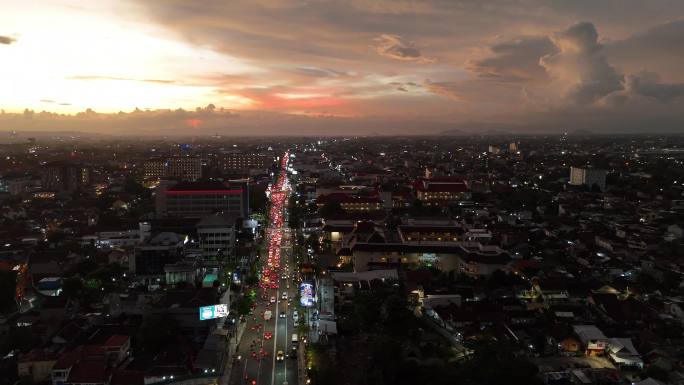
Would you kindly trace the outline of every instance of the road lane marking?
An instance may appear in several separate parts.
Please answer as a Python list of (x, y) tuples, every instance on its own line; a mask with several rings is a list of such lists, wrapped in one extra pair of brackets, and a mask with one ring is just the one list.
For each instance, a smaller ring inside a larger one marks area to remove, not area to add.
[[(279, 318), (278, 309), (278, 301), (276, 299), (274, 312), (277, 314), (275, 323), (274, 328), (274, 338), (273, 351), (272, 364), (273, 362), (271, 381), (271, 385), (274, 385), (275, 378), (276, 362), (276, 354), (278, 331), (278, 322)], [(280, 290), (276, 289), (276, 298), (280, 297), (279, 296), (279, 291)]]
[(287, 300), (285, 300), (285, 308), (286, 306), (285, 315), (286, 313), (285, 322), (285, 340), (284, 355), (285, 353), (284, 362), (284, 374), (285, 382), (287, 379), (287, 361), (286, 361), (288, 349), (288, 319), (289, 307), (287, 307)]

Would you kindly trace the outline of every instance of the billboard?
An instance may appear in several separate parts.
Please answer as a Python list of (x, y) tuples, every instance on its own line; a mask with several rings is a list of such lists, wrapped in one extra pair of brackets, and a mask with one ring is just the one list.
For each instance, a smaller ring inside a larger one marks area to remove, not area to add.
[(300, 305), (303, 307), (312, 307), (314, 302), (314, 287), (313, 283), (309, 282), (302, 282), (300, 285)]
[(199, 308), (199, 316), (200, 320), (207, 320), (219, 318), (228, 316), (228, 309), (227, 304), (220, 304), (216, 305), (206, 306)]

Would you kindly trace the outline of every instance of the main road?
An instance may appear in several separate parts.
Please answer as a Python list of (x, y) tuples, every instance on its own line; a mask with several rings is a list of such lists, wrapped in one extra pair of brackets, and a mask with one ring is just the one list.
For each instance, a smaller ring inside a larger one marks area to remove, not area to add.
[[(261, 279), (256, 292), (256, 301), (251, 315), (247, 316), (247, 328), (238, 347), (236, 356), (242, 357), (234, 363), (229, 383), (233, 385), (293, 385), (297, 384), (297, 355), (292, 353), (292, 335), (296, 333), (294, 325), (293, 312), (296, 307), (296, 285), (293, 281), (294, 273), (294, 264), (289, 245), (292, 240), (284, 216), (288, 201), (289, 189), (286, 171), (289, 155), (286, 151), (281, 160), (279, 175), (269, 190), (270, 207), (269, 224), (266, 232), (267, 254), (259, 257)], [(282, 360), (278, 360), (278, 354), (281, 350), (284, 356)], [(269, 320), (265, 315), (266, 310), (272, 314)]]

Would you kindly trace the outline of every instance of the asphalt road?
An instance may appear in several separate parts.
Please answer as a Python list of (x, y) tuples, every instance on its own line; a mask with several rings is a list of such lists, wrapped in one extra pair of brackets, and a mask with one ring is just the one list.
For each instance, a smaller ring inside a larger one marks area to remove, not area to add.
[[(287, 223), (283, 221), (283, 227), (279, 229), (272, 229), (268, 231), (279, 231), (283, 233), (281, 247), (280, 276), (286, 272), (289, 278), (285, 280), (280, 280), (278, 289), (258, 289), (256, 307), (251, 315), (247, 317), (247, 328), (240, 342), (236, 355), (242, 357), (234, 365), (229, 383), (233, 385), (243, 384), (268, 385), (297, 384), (297, 358), (290, 358), (291, 344), (292, 335), (295, 329), (292, 314), (295, 305), (296, 287), (292, 282), (294, 262), (288, 247), (291, 240), (287, 230)], [(291, 305), (280, 297), (284, 290), (292, 300)], [(263, 313), (267, 310), (271, 310), (272, 317), (269, 321), (264, 320)], [(278, 350), (285, 353), (285, 359), (281, 361), (276, 360)], [(271, 333), (272, 337), (268, 339), (264, 338), (265, 333)], [(280, 311), (285, 312), (286, 317), (280, 318)], [(275, 303), (270, 302), (270, 297), (275, 297)], [(265, 258), (261, 258), (263, 264)], [(268, 238), (273, 235), (269, 233)]]
[[(241, 340), (237, 354), (242, 357), (235, 365), (231, 374), (230, 384), (281, 385), (287, 381), (288, 385), (297, 384), (297, 359), (287, 356), (291, 349), (291, 337), (295, 331), (292, 313), (294, 302), (288, 305), (288, 300), (281, 300), (282, 290), (286, 291), (289, 297), (294, 300), (296, 293), (294, 286), (289, 278), (289, 290), (286, 281), (281, 280), (280, 289), (268, 289), (265, 294), (259, 289), (257, 306), (253, 316), (247, 316), (247, 328)], [(271, 310), (274, 316), (268, 321), (264, 321), (262, 313), (266, 310)], [(276, 361), (276, 355), (280, 349), (287, 355), (284, 361)], [(273, 338), (266, 340), (263, 335), (269, 331)], [(286, 312), (287, 318), (279, 318), (280, 311)], [(283, 253), (283, 259), (291, 259), (290, 253)], [(270, 296), (276, 297), (276, 303), (270, 303)], [(289, 263), (291, 269), (293, 264)], [(292, 276), (291, 272), (287, 275)]]

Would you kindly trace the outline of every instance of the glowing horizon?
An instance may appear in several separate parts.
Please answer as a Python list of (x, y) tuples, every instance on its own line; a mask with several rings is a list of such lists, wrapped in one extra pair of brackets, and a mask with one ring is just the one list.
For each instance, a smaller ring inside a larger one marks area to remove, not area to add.
[(670, 36), (684, 36), (684, 5), (660, 0), (630, 7), (551, 5), (541, 0), (526, 2), (526, 7), (503, 1), (492, 7), (429, 0), (418, 2), (407, 0), (350, 1), (276, 0), (188, 3), (182, 0), (152, 1), (137, 0), (85, 2), (72, 0), (29, 2), (9, 0), (0, 16), (0, 110), (20, 114), (26, 109), (74, 115), (89, 109), (104, 114), (145, 110), (192, 110), (210, 105), (234, 111), (268, 112), (299, 116), (410, 119), (431, 123), (476, 121), (565, 123), (589, 126), (608, 124), (618, 126), (638, 110), (643, 123), (679, 124), (684, 121), (684, 59), (680, 41)]

